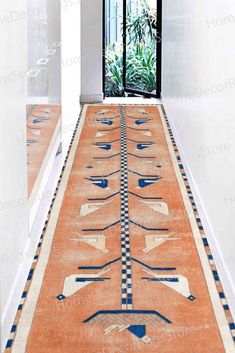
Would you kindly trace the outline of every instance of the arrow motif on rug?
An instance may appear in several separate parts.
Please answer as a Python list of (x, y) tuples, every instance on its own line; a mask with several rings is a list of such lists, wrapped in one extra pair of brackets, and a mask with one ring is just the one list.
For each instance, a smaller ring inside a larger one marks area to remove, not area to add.
[(96, 204), (91, 203), (87, 203), (87, 204), (82, 205), (80, 211), (80, 216), (84, 217), (85, 216), (86, 216), (96, 211), (101, 209), (102, 208), (108, 204), (106, 203), (94, 203)]
[(106, 248), (106, 237), (103, 235), (87, 235), (89, 236), (84, 235), (80, 235), (80, 236), (75, 233), (72, 233), (77, 237), (75, 238), (70, 239), (75, 242), (83, 242), (106, 254), (107, 253), (110, 251), (107, 249)]
[(112, 148), (111, 144), (100, 143), (98, 144), (97, 142), (96, 147), (97, 147), (104, 150), (108, 151), (112, 149)]
[(153, 277), (143, 277), (142, 279), (149, 281), (155, 282), (159, 282), (175, 291), (185, 297), (191, 301), (193, 301), (196, 299), (190, 292), (189, 284), (188, 280), (185, 276), (179, 275), (173, 275), (175, 276), (169, 275), (158, 275), (151, 271), (143, 269), (143, 271)]
[(155, 177), (157, 178), (143, 178), (139, 179), (138, 184), (139, 186), (136, 188), (144, 188), (153, 184), (157, 183), (161, 178)]
[(150, 235), (145, 235), (145, 243), (146, 247), (142, 250), (146, 253), (150, 252), (151, 251), (169, 241), (175, 241), (179, 239), (180, 238), (175, 238), (171, 236), (175, 234), (176, 233), (172, 233), (168, 234)]
[(148, 148), (152, 146), (152, 144), (150, 143), (139, 143), (141, 144), (137, 144), (137, 149), (139, 150), (143, 150)]
[(104, 189), (108, 188), (108, 183), (110, 182), (106, 179), (93, 179), (91, 178), (87, 180), (91, 181), (89, 182), (92, 184), (99, 187)]
[(108, 120), (105, 119), (97, 119), (96, 121), (101, 123), (105, 125), (112, 126), (113, 125), (113, 121), (111, 120), (106, 119)]
[(169, 209), (167, 203), (163, 202), (151, 202), (141, 201), (141, 203), (147, 206), (153, 210), (163, 215), (168, 216), (169, 214)]
[(61, 301), (68, 297), (72, 296), (74, 294), (79, 291), (83, 288), (95, 282), (102, 282), (108, 280), (110, 280), (110, 278), (104, 277), (102, 277), (104, 274), (110, 271), (109, 269), (101, 271), (97, 274), (74, 274), (67, 277), (65, 279), (63, 288), (62, 293), (57, 296), (57, 299)]

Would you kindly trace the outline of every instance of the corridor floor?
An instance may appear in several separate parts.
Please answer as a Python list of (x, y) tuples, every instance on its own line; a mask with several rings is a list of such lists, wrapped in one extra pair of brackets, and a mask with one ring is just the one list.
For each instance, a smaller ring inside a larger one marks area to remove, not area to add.
[(12, 353), (126, 353), (235, 353), (231, 329), (232, 319), (224, 310), (221, 299), (224, 295), (200, 221), (195, 218), (196, 208), (189, 202), (192, 198), (186, 177), (182, 176), (180, 160), (169, 125), (160, 107), (149, 106), (87, 105), (84, 109), (77, 129), (43, 241), (39, 259), (23, 310), (12, 349)]

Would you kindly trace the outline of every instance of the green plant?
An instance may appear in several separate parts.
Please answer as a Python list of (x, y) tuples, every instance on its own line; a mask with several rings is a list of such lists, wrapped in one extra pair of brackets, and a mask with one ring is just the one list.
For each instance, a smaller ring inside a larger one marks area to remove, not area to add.
[[(138, 44), (133, 50), (127, 53), (127, 63), (126, 80), (128, 88), (137, 88), (149, 92), (153, 92), (156, 88), (156, 57), (155, 52), (153, 52), (151, 48), (145, 48), (143, 44)], [(123, 61), (122, 54), (115, 51), (114, 47), (109, 47), (106, 53), (106, 85), (105, 87), (107, 96), (120, 96), (120, 97), (125, 95), (123, 87)]]
[[(146, 0), (141, 0), (139, 11), (136, 15), (132, 16), (129, 8), (127, 19), (127, 58), (126, 79), (127, 87), (138, 89), (143, 91), (152, 92), (156, 90), (156, 26), (156, 11), (151, 10)], [(106, 80), (105, 84), (106, 96), (125, 96), (123, 85), (123, 59), (122, 48), (117, 49), (115, 45), (106, 47)]]
[(153, 52), (151, 48), (145, 48), (143, 44), (138, 44), (135, 49), (128, 53), (127, 58), (127, 72), (126, 81), (129, 88), (137, 88), (144, 91), (151, 92), (156, 89), (156, 57), (155, 52)]
[(123, 83), (123, 59), (122, 54), (116, 51), (114, 46), (109, 46), (106, 50), (106, 77), (105, 84), (106, 96), (123, 96), (124, 94)]
[(156, 15), (156, 11), (151, 9), (147, 1), (145, 0), (141, 0), (139, 9), (139, 13), (133, 16), (133, 15), (130, 9), (128, 9), (127, 20), (128, 44), (135, 45), (139, 43), (152, 44), (156, 43), (157, 35), (156, 30), (157, 20)]

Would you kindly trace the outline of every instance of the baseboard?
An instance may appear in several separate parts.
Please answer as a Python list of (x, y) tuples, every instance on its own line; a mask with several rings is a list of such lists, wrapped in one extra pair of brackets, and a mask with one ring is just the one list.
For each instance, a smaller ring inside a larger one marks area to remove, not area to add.
[(80, 97), (80, 102), (83, 103), (99, 103), (103, 102), (104, 97), (103, 94), (103, 93), (99, 94), (82, 94)]
[(29, 270), (27, 272), (27, 268), (30, 269), (30, 261), (25, 261), (20, 267), (15, 281), (12, 287), (13, 287), (11, 294), (8, 300), (8, 303), (7, 308), (3, 314), (2, 313), (1, 321), (1, 325), (0, 329), (1, 335), (1, 343), (0, 352), (2, 353), (6, 350), (5, 349), (9, 336), (15, 317), (17, 310), (21, 300), (21, 298), (27, 278)]
[(187, 176), (194, 198), (196, 204), (198, 209), (199, 215), (202, 221), (213, 256), (220, 278), (221, 282), (223, 286), (230, 309), (232, 313), (233, 317), (235, 317), (235, 290), (232, 279), (225, 263), (224, 258), (217, 241), (215, 232), (211, 223), (201, 194), (198, 188), (197, 183), (194, 177), (190, 166), (186, 158), (186, 154), (174, 123), (173, 114), (167, 104), (166, 100), (162, 96), (162, 100), (164, 108), (171, 126), (172, 131), (185, 169)]

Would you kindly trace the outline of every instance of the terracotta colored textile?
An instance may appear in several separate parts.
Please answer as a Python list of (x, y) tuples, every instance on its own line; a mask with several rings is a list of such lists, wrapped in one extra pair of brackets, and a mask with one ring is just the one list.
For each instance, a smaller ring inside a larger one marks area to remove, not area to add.
[(219, 328), (216, 320), (202, 266), (169, 151), (163, 126), (157, 107), (151, 106), (89, 106), (61, 209), (54, 236), (51, 252), (28, 340), (27, 353), (138, 353), (221, 353), (225, 352)]

